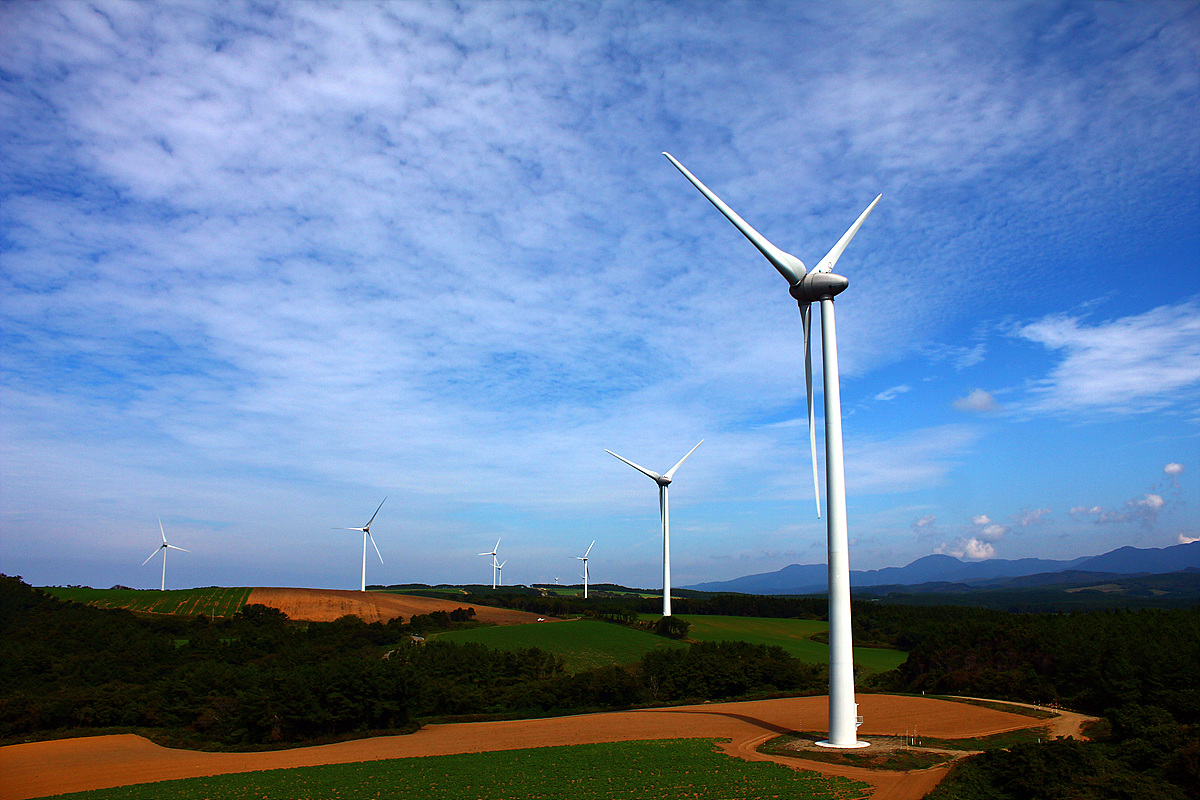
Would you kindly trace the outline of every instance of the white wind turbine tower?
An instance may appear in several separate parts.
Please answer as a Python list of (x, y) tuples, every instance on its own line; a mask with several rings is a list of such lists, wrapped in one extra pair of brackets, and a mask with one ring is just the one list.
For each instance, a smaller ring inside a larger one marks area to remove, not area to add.
[(591, 550), (594, 545), (595, 541), (593, 540), (583, 557), (574, 557), (583, 562), (583, 572), (582, 577), (584, 581), (584, 599), (588, 598), (589, 571), (588, 566), (588, 556)]
[(500, 565), (497, 560), (497, 556), (498, 546), (501, 540), (499, 537), (496, 544), (489, 552), (477, 554), (481, 556), (492, 556), (493, 579), (492, 588), (497, 588), (497, 574)]
[[(507, 562), (506, 560), (499, 563), (496, 567), (498, 578), (498, 582), (501, 587), (503, 585), (502, 576), (502, 569)], [(495, 585), (493, 588), (497, 588)]]
[(184, 552), (192, 552), (190, 551), (167, 543), (161, 521), (159, 518), (160, 530), (160, 534), (162, 538), (162, 544), (143, 562), (142, 567), (146, 564), (160, 552), (163, 554), (162, 579), (160, 590), (165, 592), (165, 574), (167, 550), (174, 549)]
[(663, 617), (671, 616), (670, 546), (669, 541), (669, 520), (668, 487), (676, 470), (705, 440), (701, 440), (682, 458), (668, 471), (662, 475), (646, 469), (606, 449), (605, 451), (651, 478), (658, 484), (663, 543)]
[(376, 551), (382, 565), (383, 559), (373, 538), (370, 532), (370, 527), (386, 499), (386, 495), (384, 499), (380, 504), (371, 518), (365, 526), (353, 528), (335, 528), (335, 530), (351, 530), (360, 531), (364, 534), (363, 542), (361, 591), (365, 592), (366, 584), (366, 568), (367, 540), (370, 539), (372, 545)]
[(839, 380), (833, 298), (848, 287), (849, 279), (831, 272), (840, 256), (881, 197), (877, 196), (815, 268), (808, 273), (800, 259), (777, 248), (746, 222), (668, 153), (663, 154), (767, 259), (789, 283), (791, 296), (798, 302), (802, 318), (810, 443), (818, 517), (820, 513), (813, 406), (810, 341), (811, 303), (820, 301), (825, 415), (830, 677), (829, 706), (829, 738), (819, 744), (840, 748), (864, 747), (869, 743), (857, 740), (858, 719), (854, 691), (848, 548)]

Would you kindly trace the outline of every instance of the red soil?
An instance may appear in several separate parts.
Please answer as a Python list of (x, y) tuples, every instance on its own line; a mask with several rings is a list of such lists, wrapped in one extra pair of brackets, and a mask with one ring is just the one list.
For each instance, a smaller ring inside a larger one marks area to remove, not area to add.
[[(828, 699), (819, 696), (606, 713), (548, 719), (431, 725), (411, 735), (383, 737), (266, 753), (209, 753), (161, 748), (136, 735), (103, 736), (14, 745), (0, 748), (0, 800), (21, 800), (53, 794), (191, 777), (326, 764), (457, 753), (495, 751), (600, 742), (697, 737), (729, 739), (721, 748), (728, 754), (750, 760), (770, 760), (790, 766), (859, 779), (873, 786), (872, 800), (919, 800), (941, 780), (948, 768), (903, 772), (884, 772), (790, 759), (777, 759), (757, 753), (754, 748), (772, 736), (794, 729), (825, 730)], [(859, 732), (864, 739), (919, 729), (923, 735), (939, 738), (970, 738), (1047, 724), (1047, 721), (960, 703), (923, 698), (860, 694), (859, 710), (867, 720)]]
[(451, 599), (447, 600), (371, 591), (326, 590), (295, 588), (253, 588), (247, 601), (248, 604), (260, 604), (282, 610), (290, 619), (309, 621), (332, 621), (348, 614), (358, 616), (366, 622), (384, 622), (400, 616), (408, 618), (415, 614), (426, 614), (436, 611), (452, 611), (458, 608), (471, 607), (476, 610), (475, 620), (498, 624), (522, 624), (536, 622), (538, 615), (526, 612), (471, 604)]

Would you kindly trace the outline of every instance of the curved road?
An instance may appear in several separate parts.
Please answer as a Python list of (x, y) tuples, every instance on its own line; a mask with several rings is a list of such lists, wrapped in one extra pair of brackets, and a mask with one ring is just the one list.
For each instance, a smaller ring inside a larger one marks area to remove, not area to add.
[[(754, 749), (766, 739), (789, 730), (826, 730), (827, 698), (819, 696), (640, 710), (543, 719), (430, 725), (411, 735), (382, 737), (287, 750), (253, 753), (215, 753), (167, 749), (132, 734), (81, 738), (0, 747), (0, 800), (21, 800), (55, 794), (174, 779), (263, 770), (408, 757), (619, 741), (701, 737), (730, 740), (721, 747), (729, 755), (751, 760), (769, 760), (799, 769), (796, 760), (767, 757)], [(919, 727), (923, 734), (939, 738), (979, 737), (1048, 723), (1044, 720), (953, 702), (916, 697), (859, 695), (859, 709), (866, 721), (860, 735), (894, 735)], [(861, 780), (873, 786), (872, 800), (918, 800), (945, 775), (946, 767), (904, 773), (876, 771), (805, 761), (802, 768)]]

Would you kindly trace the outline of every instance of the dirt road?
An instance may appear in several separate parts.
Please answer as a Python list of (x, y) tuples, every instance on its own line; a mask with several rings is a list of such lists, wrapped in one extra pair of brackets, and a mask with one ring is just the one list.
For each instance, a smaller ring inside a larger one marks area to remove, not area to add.
[[(412, 735), (384, 737), (265, 753), (207, 753), (163, 748), (135, 735), (102, 736), (0, 747), (0, 800), (21, 800), (53, 794), (172, 779), (292, 767), (471, 752), (497, 751), (560, 745), (669, 738), (708, 737), (731, 740), (721, 748), (730, 755), (752, 760), (771, 760), (796, 768), (796, 760), (771, 758), (753, 750), (769, 737), (794, 729), (826, 730), (827, 698), (808, 697), (606, 713), (548, 719), (431, 725)], [(978, 737), (1038, 725), (1046, 721), (960, 703), (914, 697), (859, 695), (859, 710), (866, 720), (859, 735), (892, 735), (919, 727), (924, 735), (940, 738)], [(805, 761), (803, 768), (862, 780), (873, 786), (872, 800), (918, 800), (941, 779), (946, 768), (903, 773), (880, 772)]]

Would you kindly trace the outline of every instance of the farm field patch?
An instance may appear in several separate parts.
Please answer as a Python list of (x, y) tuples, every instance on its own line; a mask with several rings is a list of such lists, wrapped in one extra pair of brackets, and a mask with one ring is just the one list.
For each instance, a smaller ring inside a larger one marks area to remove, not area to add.
[[(818, 620), (785, 619), (704, 615), (678, 615), (692, 624), (687, 637), (697, 641), (742, 641), (754, 644), (780, 646), (788, 653), (808, 663), (828, 663), (828, 644), (811, 640), (812, 635), (827, 632), (828, 623)], [(894, 669), (907, 659), (907, 652), (878, 648), (854, 647), (855, 666), (869, 672), (882, 672)]]
[(515, 650), (535, 647), (563, 656), (568, 672), (577, 672), (604, 666), (631, 664), (636, 662), (646, 653), (656, 649), (684, 647), (683, 643), (640, 630), (597, 620), (581, 619), (559, 622), (453, 631), (436, 635), (439, 640), (457, 642), (474, 642), (498, 649)]
[(134, 612), (186, 615), (231, 616), (245, 605), (251, 592), (250, 588), (233, 588), (215, 587), (172, 590), (98, 589), (87, 587), (44, 587), (45, 592), (61, 600), (72, 601), (104, 608), (123, 608)]
[(266, 800), (329, 797), (351, 800), (384, 797), (400, 800), (437, 800), (530, 798), (593, 800), (622, 797), (752, 798), (809, 798), (813, 800), (847, 800), (863, 796), (867, 786), (847, 779), (794, 770), (769, 762), (746, 762), (720, 753), (710, 738), (587, 744), (509, 751), (500, 757), (493, 753), (474, 753), (320, 766), (196, 778), (63, 795), (64, 800), (185, 800), (201, 797), (211, 800), (237, 800), (250, 797)]
[(354, 615), (367, 622), (384, 622), (400, 617), (407, 619), (416, 614), (428, 614), (435, 611), (449, 612), (462, 607), (475, 608), (475, 620), (503, 625), (514, 625), (536, 622), (538, 615), (527, 612), (468, 603), (452, 596), (443, 599), (399, 594), (383, 591), (330, 590), (297, 588), (260, 588), (253, 589), (248, 603), (257, 603), (282, 610), (290, 619), (323, 622), (333, 621), (345, 615)]

